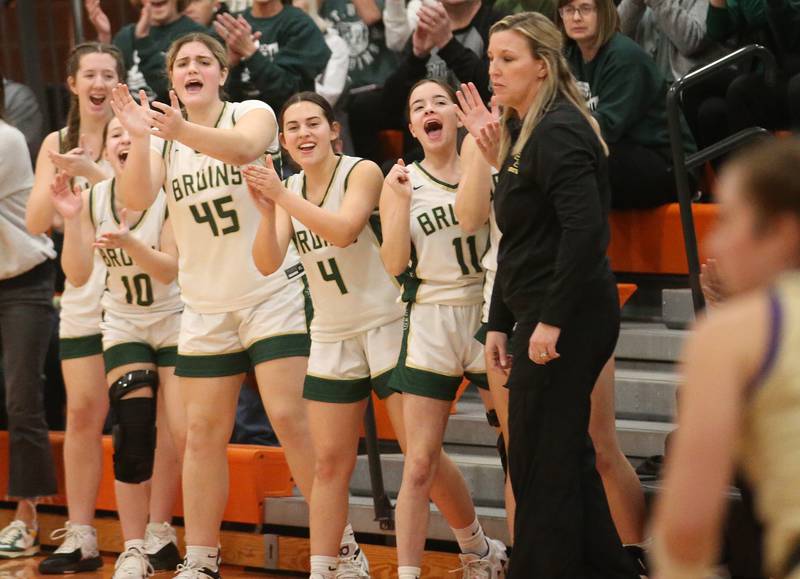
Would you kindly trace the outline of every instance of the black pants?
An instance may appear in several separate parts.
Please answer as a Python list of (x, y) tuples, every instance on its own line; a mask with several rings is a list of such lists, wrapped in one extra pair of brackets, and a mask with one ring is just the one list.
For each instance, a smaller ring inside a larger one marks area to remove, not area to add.
[(613, 352), (619, 332), (619, 310), (615, 285), (610, 281), (586, 293), (586, 299), (572, 317), (572, 322), (562, 329), (557, 349), (562, 357), (543, 366), (533, 364), (528, 357), (528, 343), (534, 324), (518, 324), (511, 343), (513, 364), (508, 383), (510, 390), (509, 413), (510, 442), (509, 451), (509, 470), (516, 503), (515, 539), (509, 579), (638, 579), (639, 575), (623, 548), (611, 517), (601, 479), (596, 469), (594, 448), (588, 434), (591, 392), (602, 368)]
[(52, 305), (54, 272), (53, 262), (48, 261), (26, 273), (11, 279), (0, 281), (0, 340), (2, 344), (2, 361), (5, 378), (5, 402), (7, 411), (10, 449), (8, 495), (14, 498), (32, 498), (53, 495), (57, 492), (55, 471), (44, 410), (42, 373), (49, 342), (54, 329), (55, 315)]
[(619, 209), (650, 208), (676, 201), (676, 189), (671, 162), (659, 151), (631, 142), (624, 141), (608, 145), (610, 149), (609, 162), (609, 178), (612, 191), (612, 207)]

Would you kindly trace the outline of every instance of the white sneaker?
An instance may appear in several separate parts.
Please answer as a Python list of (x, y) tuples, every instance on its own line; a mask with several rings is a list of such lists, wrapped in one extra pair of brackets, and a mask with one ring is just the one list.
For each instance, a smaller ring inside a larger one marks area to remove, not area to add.
[(501, 541), (487, 537), (487, 543), (489, 547), (489, 551), (483, 558), (475, 554), (463, 554), (459, 555), (462, 565), (462, 567), (451, 572), (463, 571), (462, 579), (504, 579), (506, 575), (506, 567), (508, 562), (508, 558), (505, 545)]
[(56, 540), (63, 538), (63, 542), (52, 555), (42, 560), (39, 565), (39, 572), (43, 574), (60, 574), (93, 571), (102, 567), (103, 563), (98, 551), (96, 532), (93, 527), (85, 525), (74, 525), (67, 521), (65, 527), (54, 531), (51, 535), (51, 539)]
[(177, 573), (174, 577), (174, 579), (220, 579), (220, 572), (201, 566), (198, 562), (187, 559), (185, 559), (183, 563), (177, 566)]
[(141, 547), (133, 546), (121, 553), (118, 558), (115, 565), (115, 570), (112, 579), (148, 579), (154, 572), (153, 568), (150, 564), (146, 554)]
[[(359, 546), (355, 542), (340, 546), (337, 569), (335, 573), (335, 579), (369, 579), (370, 577), (368, 560)], [(351, 548), (354, 548), (354, 554), (351, 554)]]
[(152, 566), (155, 571), (174, 570), (181, 561), (177, 543), (177, 537), (175, 529), (167, 522), (161, 523), (150, 523), (147, 525), (144, 542), (144, 550)]
[(38, 530), (29, 528), (23, 521), (17, 520), (13, 520), (10, 524), (0, 531), (0, 558), (11, 558), (26, 557), (34, 555), (39, 552)]

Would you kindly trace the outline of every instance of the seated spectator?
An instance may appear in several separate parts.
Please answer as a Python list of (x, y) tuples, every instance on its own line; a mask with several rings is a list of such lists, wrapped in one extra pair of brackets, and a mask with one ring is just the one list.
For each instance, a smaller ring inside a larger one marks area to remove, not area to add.
[(6, 122), (15, 127), (23, 133), (32, 159), (35, 159), (44, 136), (44, 119), (36, 97), (32, 90), (25, 85), (5, 79), (3, 80), (5, 117)]
[(302, 90), (314, 90), (316, 77), (324, 71), (331, 54), (322, 33), (312, 19), (301, 10), (291, 5), (285, 5), (279, 0), (256, 0), (252, 6), (236, 16), (229, 14), (218, 14), (213, 28), (227, 46), (230, 72), (226, 86), (232, 101), (256, 99), (266, 102), (277, 112), (289, 96)]
[(775, 87), (766, 87), (762, 72), (745, 72), (732, 82), (727, 92), (728, 115), (731, 131), (737, 131), (754, 125), (770, 129), (788, 128), (791, 124), (795, 130), (800, 130), (800, 30), (800, 6), (792, 0), (771, 0), (767, 2), (743, 2), (739, 0), (710, 0), (707, 16), (708, 35), (719, 42), (734, 40), (739, 45), (757, 43), (767, 46), (775, 55), (781, 70)]
[[(350, 128), (356, 155), (377, 160), (375, 156), (378, 151), (378, 129), (387, 127), (382, 106), (381, 90), (387, 78), (397, 67), (398, 57), (388, 46), (383, 18), (384, 0), (323, 0), (320, 5), (320, 16), (329, 22), (346, 42), (350, 51), (349, 70), (349, 93), (345, 110)], [(341, 122), (342, 116), (336, 115)]]
[[(666, 112), (666, 95), (668, 83), (651, 58), (633, 41), (619, 32), (619, 17), (613, 0), (559, 0), (559, 22), (566, 39), (566, 57), (609, 148), (609, 175), (612, 191), (612, 206), (619, 208), (642, 208), (658, 206), (675, 200), (675, 190)], [(686, 128), (684, 139), (688, 150), (694, 150), (694, 143)]]
[[(126, 25), (113, 38), (113, 42), (122, 52), (127, 72), (127, 84), (132, 93), (138, 95), (139, 90), (144, 89), (151, 101), (169, 102), (169, 91), (165, 65), (165, 54), (171, 42), (189, 32), (206, 31), (205, 27), (196, 23), (186, 16), (181, 14), (178, 9), (178, 0), (169, 0), (154, 5), (147, 0), (130, 0), (134, 5), (142, 8), (137, 22)], [(86, 0), (86, 7), (91, 21), (98, 33), (98, 38), (102, 42), (111, 35), (110, 22), (100, 6), (99, 0)]]

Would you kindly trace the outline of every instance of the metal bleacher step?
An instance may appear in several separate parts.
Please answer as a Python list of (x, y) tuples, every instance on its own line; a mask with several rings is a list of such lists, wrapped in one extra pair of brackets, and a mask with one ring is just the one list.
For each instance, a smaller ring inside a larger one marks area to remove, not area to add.
[[(289, 497), (287, 498), (266, 498), (264, 506), (264, 521), (266, 525), (303, 528), (308, 526), (308, 507), (301, 497)], [(382, 529), (375, 518), (372, 496), (350, 496), (349, 520), (356, 533), (379, 535), (394, 535), (394, 531)], [(509, 544), (505, 510), (501, 508), (478, 506), (475, 511), (487, 535)], [(454, 541), (453, 535), (447, 523), (435, 505), (431, 504), (428, 534), (428, 540)]]
[(679, 378), (672, 365), (648, 364), (644, 367), (628, 366), (624, 362), (617, 365), (615, 379), (615, 408), (617, 418), (637, 420), (648, 420), (666, 422), (673, 420), (676, 408), (676, 391)]
[(636, 322), (623, 322), (621, 329), (616, 351), (616, 359), (621, 359), (670, 362), (678, 362), (684, 341), (688, 334), (688, 330), (669, 329), (664, 324)]

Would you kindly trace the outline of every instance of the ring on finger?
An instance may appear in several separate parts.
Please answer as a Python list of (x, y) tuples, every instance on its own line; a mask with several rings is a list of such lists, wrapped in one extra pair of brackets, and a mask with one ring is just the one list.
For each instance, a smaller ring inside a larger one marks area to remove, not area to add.
[(539, 357), (543, 359), (548, 357), (548, 353), (546, 352), (541, 352), (539, 355)]

